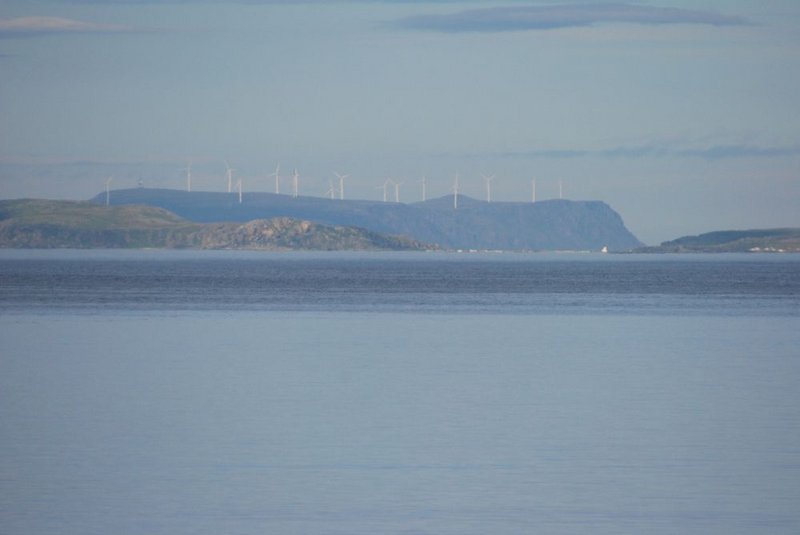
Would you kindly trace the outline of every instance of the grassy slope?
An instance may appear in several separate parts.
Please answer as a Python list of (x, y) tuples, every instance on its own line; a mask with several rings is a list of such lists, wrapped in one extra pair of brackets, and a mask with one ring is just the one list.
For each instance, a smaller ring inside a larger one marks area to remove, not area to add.
[(11, 219), (17, 224), (26, 225), (58, 225), (76, 229), (94, 230), (127, 229), (137, 228), (144, 229), (162, 228), (193, 224), (163, 209), (145, 206), (131, 206), (109, 207), (101, 206), (87, 202), (26, 199), (22, 200), (0, 201), (0, 221)]
[(800, 252), (800, 229), (792, 228), (782, 228), (780, 229), (767, 229), (716, 231), (694, 236), (686, 236), (670, 241), (664, 242), (660, 246), (643, 248), (642, 252), (739, 252), (772, 251)]
[(164, 209), (148, 206), (129, 205), (108, 207), (84, 202), (37, 200), (0, 201), (0, 247), (33, 248), (71, 247), (78, 248), (128, 248), (145, 247), (168, 248), (207, 248), (212, 249), (235, 248), (272, 250), (295, 249), (330, 250), (405, 249), (422, 249), (423, 245), (410, 240), (378, 234), (355, 228), (325, 226), (287, 218), (253, 221), (246, 223), (224, 223), (204, 224), (187, 221)]

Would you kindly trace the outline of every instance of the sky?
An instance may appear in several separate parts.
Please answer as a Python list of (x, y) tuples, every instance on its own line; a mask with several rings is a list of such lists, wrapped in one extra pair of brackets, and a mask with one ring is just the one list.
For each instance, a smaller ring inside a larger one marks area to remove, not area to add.
[(530, 201), (535, 178), (537, 200), (559, 197), (559, 181), (568, 200), (603, 200), (620, 213), (629, 229), (645, 243), (654, 244), (684, 235), (731, 229), (800, 226), (800, 3), (793, 0), (672, 0), (629, 2), (414, 0), (164, 0), (4, 0), (0, 5), (0, 198), (30, 197), (87, 199), (103, 190), (110, 175), (114, 189), (138, 186), (185, 188), (185, 167), (191, 162), (194, 190), (224, 191), (226, 160), (246, 191), (275, 191), (275, 166), (281, 164), (282, 192), (289, 192), (291, 169), (300, 172), (300, 194), (324, 196), (334, 172), (346, 174), (346, 198), (381, 200), (384, 179), (402, 181), (401, 202), (420, 201), (422, 176), (426, 176), (428, 197), (448, 195), (458, 172), (462, 193), (481, 199), (487, 197), (483, 175), (493, 175), (493, 201)]

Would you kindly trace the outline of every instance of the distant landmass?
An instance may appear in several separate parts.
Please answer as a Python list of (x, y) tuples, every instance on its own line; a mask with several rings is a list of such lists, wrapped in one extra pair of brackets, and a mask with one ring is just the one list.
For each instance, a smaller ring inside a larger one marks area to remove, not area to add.
[[(445, 249), (514, 250), (596, 250), (627, 251), (643, 245), (625, 226), (621, 217), (605, 203), (598, 201), (549, 200), (534, 203), (486, 202), (459, 195), (457, 210), (452, 195), (410, 204), (357, 200), (342, 200), (252, 192), (244, 194), (241, 204), (237, 193), (191, 192), (172, 190), (139, 188), (111, 191), (110, 198), (111, 205), (148, 205), (162, 208), (193, 222), (240, 222), (281, 217), (311, 221), (323, 225), (363, 228), (375, 233), (407, 237), (416, 242), (434, 244)], [(102, 193), (91, 200), (97, 204), (106, 204), (106, 194)]]
[(284, 217), (261, 219), (240, 223), (198, 223), (186, 220), (160, 207), (136, 205), (107, 207), (88, 202), (36, 200), (0, 200), (0, 247), (11, 248), (184, 248), (286, 250), (290, 249), (325, 250), (417, 250), (430, 248), (424, 244), (402, 237), (388, 236), (358, 228), (325, 225)]
[(778, 229), (732, 230), (710, 232), (694, 236), (686, 236), (670, 241), (664, 242), (659, 246), (638, 248), (635, 252), (660, 253), (705, 252), (713, 253), (722, 252), (800, 252), (800, 228), (783, 228)]
[(535, 203), (485, 203), (460, 195), (458, 209), (454, 209), (451, 196), (420, 203), (406, 204), (363, 201), (342, 201), (305, 197), (295, 198), (265, 193), (248, 195), (240, 205), (237, 195), (169, 190), (135, 189), (112, 192), (111, 206), (105, 206), (105, 194), (90, 201), (0, 200), (0, 248), (164, 248), (302, 250), (425, 250), (441, 248), (527, 250), (610, 250), (648, 253), (800, 252), (800, 228), (728, 230), (678, 238), (655, 246), (644, 246), (625, 228), (619, 215), (602, 202), (544, 201)]

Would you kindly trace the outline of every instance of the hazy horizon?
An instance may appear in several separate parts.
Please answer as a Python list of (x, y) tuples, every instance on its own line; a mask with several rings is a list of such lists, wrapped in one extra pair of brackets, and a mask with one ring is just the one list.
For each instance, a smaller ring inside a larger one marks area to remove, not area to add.
[(185, 166), (191, 161), (195, 190), (224, 191), (226, 159), (249, 191), (275, 191), (271, 174), (280, 162), (283, 192), (289, 191), (289, 172), (299, 169), (302, 195), (324, 196), (334, 171), (347, 174), (346, 198), (379, 200), (384, 179), (403, 180), (401, 202), (420, 201), (422, 175), (427, 176), (429, 198), (449, 194), (455, 173), (460, 173), (462, 193), (478, 199), (486, 198), (482, 175), (496, 175), (491, 194), (496, 201), (528, 201), (533, 177), (537, 179), (537, 199), (557, 198), (560, 179), (567, 199), (604, 201), (621, 214), (628, 228), (643, 242), (654, 243), (711, 230), (800, 226), (800, 105), (800, 5), (789, 1), (746, 2), (713, 0), (612, 3), (607, 2), (423, 0), (281, 1), (153, 1), (8, 0), (0, 8), (0, 198), (28, 197), (86, 199), (102, 192), (107, 176), (114, 175), (113, 187), (185, 187)]

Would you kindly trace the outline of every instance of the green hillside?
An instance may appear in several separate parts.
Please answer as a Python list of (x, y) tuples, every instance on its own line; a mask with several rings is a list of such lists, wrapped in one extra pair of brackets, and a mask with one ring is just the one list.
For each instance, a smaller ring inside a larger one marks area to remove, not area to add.
[(800, 252), (800, 229), (794, 228), (773, 229), (733, 230), (711, 232), (693, 236), (685, 236), (671, 241), (663, 242), (660, 246), (641, 248), (637, 252), (669, 253), (674, 252)]
[(196, 248), (200, 249), (321, 250), (398, 250), (426, 248), (423, 244), (404, 238), (383, 235), (357, 228), (328, 226), (284, 217), (240, 223), (196, 223), (185, 220), (164, 209), (150, 206), (129, 205), (108, 207), (85, 202), (36, 200), (0, 201), (0, 247), (11, 248)]
[(133, 206), (107, 207), (88, 202), (68, 201), (56, 201), (36, 199), (12, 200), (0, 201), (0, 221), (13, 220), (16, 224), (33, 225), (58, 225), (79, 229), (119, 229), (142, 228), (160, 228), (189, 223), (189, 222), (166, 210), (149, 206)]

